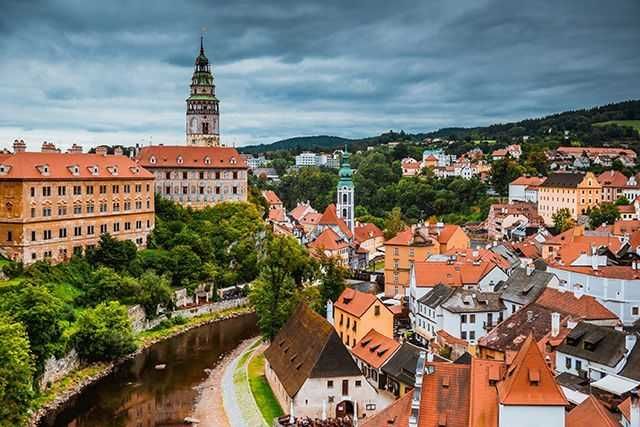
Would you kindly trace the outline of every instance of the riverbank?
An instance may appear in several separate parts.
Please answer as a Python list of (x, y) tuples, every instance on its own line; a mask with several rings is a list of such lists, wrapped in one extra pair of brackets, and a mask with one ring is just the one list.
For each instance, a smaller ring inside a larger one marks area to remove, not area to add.
[(79, 394), (88, 386), (107, 376), (117, 367), (124, 362), (133, 358), (156, 343), (178, 336), (191, 330), (205, 325), (244, 315), (253, 312), (252, 307), (244, 306), (207, 314), (189, 319), (185, 323), (173, 325), (168, 328), (141, 332), (137, 337), (138, 345), (136, 352), (109, 363), (97, 363), (84, 366), (52, 384), (36, 401), (33, 413), (28, 423), (28, 427), (36, 427), (41, 419), (50, 412), (57, 409), (70, 399)]

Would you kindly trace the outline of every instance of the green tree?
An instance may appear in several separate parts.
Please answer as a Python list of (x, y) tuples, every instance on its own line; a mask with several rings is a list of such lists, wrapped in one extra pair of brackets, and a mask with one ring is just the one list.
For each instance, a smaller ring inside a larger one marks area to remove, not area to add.
[(33, 381), (33, 376), (35, 372), (26, 331), (23, 325), (8, 318), (0, 316), (0, 426), (6, 427), (23, 425), (26, 421), (31, 402), (34, 396)]
[(102, 234), (98, 246), (92, 251), (88, 251), (87, 257), (91, 262), (107, 266), (117, 271), (121, 271), (127, 268), (130, 262), (135, 258), (137, 250), (136, 246), (131, 240), (119, 240), (114, 238), (108, 234)]
[(508, 191), (508, 184), (524, 173), (524, 168), (515, 161), (508, 157), (497, 161), (492, 164), (491, 181), (496, 192), (502, 196), (506, 195)]
[(620, 213), (617, 208), (615, 204), (605, 202), (596, 207), (592, 208), (588, 213), (589, 221), (591, 228), (596, 228), (603, 224), (613, 224), (616, 220), (620, 218)]
[(192, 287), (198, 283), (200, 279), (202, 270), (202, 260), (193, 252), (189, 246), (181, 245), (173, 248), (170, 252), (172, 259), (176, 260), (173, 266), (173, 271), (172, 282), (174, 287), (179, 287), (183, 286), (188, 287)]
[(347, 270), (343, 267), (333, 258), (322, 255), (320, 259), (320, 266), (319, 270), (320, 278), (320, 287), (319, 304), (317, 304), (315, 308), (319, 313), (324, 314), (325, 305), (328, 299), (335, 302), (344, 290), (346, 285), (345, 279), (347, 278)]
[(575, 226), (575, 222), (571, 216), (570, 211), (566, 208), (557, 210), (552, 216), (552, 219), (554, 226), (558, 231), (563, 232)]
[(30, 347), (35, 359), (37, 372), (41, 372), (46, 359), (50, 356), (61, 352), (59, 345), (62, 333), (61, 323), (67, 314), (62, 301), (51, 293), (45, 286), (35, 285), (25, 281), (15, 294), (6, 296), (3, 300), (2, 305), (4, 311), (11, 314), (12, 318), (24, 325), (29, 338)]
[(282, 158), (275, 158), (277, 159), (273, 159), (270, 163), (271, 167), (275, 169), (277, 174), (281, 177), (285, 175), (289, 166), (289, 162), (286, 159)]
[(158, 276), (154, 271), (150, 270), (142, 274), (139, 280), (139, 286), (135, 298), (135, 302), (143, 306), (145, 310), (147, 317), (151, 317), (157, 314), (157, 310), (158, 304), (170, 309), (172, 303), (173, 291), (166, 276)]
[(398, 207), (394, 207), (390, 213), (386, 217), (384, 223), (384, 230), (385, 238), (387, 239), (391, 238), (401, 231), (407, 226), (403, 219), (401, 209)]
[(628, 199), (624, 196), (620, 196), (615, 202), (614, 204), (617, 206), (629, 205), (630, 203)]
[(72, 340), (79, 355), (84, 359), (90, 361), (107, 361), (112, 360), (132, 352), (136, 349), (135, 342), (126, 306), (114, 301), (99, 304), (94, 308), (83, 311), (76, 322), (76, 329), (72, 336)]
[(135, 296), (138, 292), (139, 284), (136, 279), (129, 276), (120, 275), (112, 269), (108, 267), (101, 266), (93, 273), (90, 281), (85, 284), (84, 293), (79, 300), (85, 305), (93, 306), (105, 301), (120, 301), (126, 303), (134, 303)]

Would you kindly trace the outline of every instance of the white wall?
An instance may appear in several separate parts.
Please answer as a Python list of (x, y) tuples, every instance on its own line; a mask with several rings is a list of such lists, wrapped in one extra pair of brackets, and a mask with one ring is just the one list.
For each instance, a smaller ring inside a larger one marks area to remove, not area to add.
[(523, 185), (519, 185), (509, 184), (508, 199), (508, 203), (512, 203), (515, 201), (526, 201), (525, 190), (527, 186)]
[(518, 405), (508, 406), (500, 404), (499, 407), (499, 427), (564, 427), (565, 423), (565, 411), (564, 406), (522, 406)]

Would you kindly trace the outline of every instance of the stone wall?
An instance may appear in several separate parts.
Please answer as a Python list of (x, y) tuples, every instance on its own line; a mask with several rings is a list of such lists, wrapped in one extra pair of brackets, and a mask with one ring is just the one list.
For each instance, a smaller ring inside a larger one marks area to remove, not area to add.
[(75, 349), (73, 349), (63, 357), (58, 359), (52, 356), (45, 362), (44, 372), (39, 381), (40, 389), (44, 389), (49, 383), (52, 383), (58, 380), (80, 366), (80, 362), (79, 357)]

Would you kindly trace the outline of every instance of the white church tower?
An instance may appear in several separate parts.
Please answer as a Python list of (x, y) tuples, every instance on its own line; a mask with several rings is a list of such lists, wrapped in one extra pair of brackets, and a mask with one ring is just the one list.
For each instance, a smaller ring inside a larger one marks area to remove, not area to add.
[(340, 178), (337, 187), (337, 200), (336, 209), (338, 217), (344, 220), (353, 234), (355, 225), (354, 218), (355, 203), (354, 188), (352, 178), (353, 172), (348, 161), (350, 156), (345, 145), (345, 149), (341, 161), (341, 166), (339, 172), (339, 176)]

